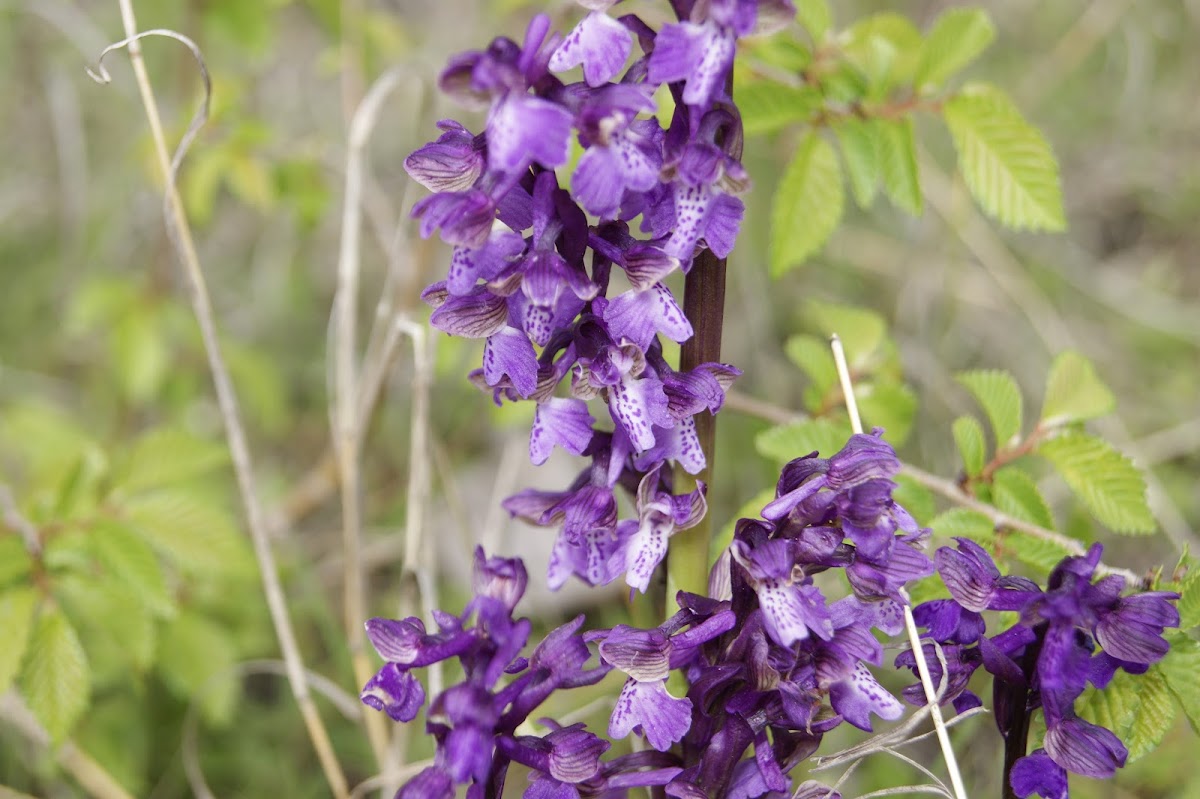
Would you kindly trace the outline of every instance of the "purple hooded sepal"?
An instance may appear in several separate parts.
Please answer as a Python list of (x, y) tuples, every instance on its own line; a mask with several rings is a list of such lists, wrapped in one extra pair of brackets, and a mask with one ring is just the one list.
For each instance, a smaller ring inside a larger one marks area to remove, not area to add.
[(1015, 794), (1022, 799), (1035, 795), (1047, 799), (1069, 799), (1067, 772), (1051, 759), (1044, 749), (1037, 749), (1029, 755), (1021, 758), (1014, 765), (1010, 775), (1010, 784)]
[(488, 597), (498, 601), (511, 614), (524, 593), (528, 583), (528, 575), (523, 561), (519, 558), (486, 557), (482, 546), (477, 546), (474, 551), (474, 563), (472, 579), (473, 594), (478, 597)]
[(1128, 756), (1128, 750), (1116, 735), (1108, 729), (1092, 724), (1078, 717), (1066, 718), (1058, 724), (1048, 726), (1044, 741), (1045, 750), (1053, 760), (1068, 771), (1086, 776), (1098, 778), (1108, 778), (1113, 776), (1117, 768), (1124, 767)]
[(396, 722), (409, 722), (415, 718), (425, 700), (425, 691), (415, 676), (395, 663), (388, 663), (366, 684), (360, 695), (361, 702), (377, 710), (385, 712)]

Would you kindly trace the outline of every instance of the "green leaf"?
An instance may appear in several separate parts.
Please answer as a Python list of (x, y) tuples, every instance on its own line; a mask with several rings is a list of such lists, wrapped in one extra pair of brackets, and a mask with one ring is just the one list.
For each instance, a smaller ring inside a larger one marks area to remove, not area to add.
[(955, 8), (948, 10), (939, 16), (923, 43), (914, 82), (918, 88), (929, 85), (938, 86), (975, 60), (995, 39), (995, 28), (986, 12), (981, 9), (965, 8)]
[(90, 700), (91, 684), (87, 658), (74, 629), (59, 609), (48, 605), (37, 619), (30, 642), (28, 653), (19, 683), (21, 691), (32, 711), (56, 743), (62, 741), (86, 710)]
[(203, 575), (243, 575), (253, 568), (245, 540), (228, 514), (208, 501), (176, 489), (156, 491), (131, 498), (124, 509), (131, 526), (167, 559), (186, 572)]
[(881, 134), (875, 121), (871, 119), (848, 118), (833, 125), (833, 130), (839, 143), (846, 172), (857, 204), (864, 209), (870, 207), (874, 200), (882, 173), (880, 153)]
[(904, 474), (899, 474), (892, 478), (897, 485), (893, 493), (893, 500), (906, 510), (921, 526), (928, 526), (929, 522), (936, 515), (936, 502), (932, 492), (914, 479)]
[(1157, 666), (1166, 679), (1168, 687), (1181, 706), (1195, 731), (1200, 735), (1200, 680), (1196, 679), (1200, 671), (1200, 643), (1180, 632), (1169, 632), (1165, 635), (1170, 645), (1170, 651)]
[(32, 571), (33, 562), (21, 537), (14, 533), (8, 534), (0, 533), (0, 588), (23, 581)]
[(879, 133), (880, 162), (882, 171), (884, 192), (896, 206), (912, 215), (919, 215), (923, 208), (923, 198), (920, 186), (912, 118), (899, 119), (879, 119), (876, 123)]
[(838, 382), (836, 367), (828, 342), (809, 335), (797, 335), (789, 337), (785, 344), (785, 355), (803, 371), (816, 388), (818, 394), (823, 394)]
[(156, 631), (154, 619), (149, 609), (129, 585), (114, 576), (68, 574), (57, 580), (54, 586), (55, 597), (77, 630), (90, 664), (93, 682), (98, 688), (128, 683), (131, 671), (144, 672), (151, 666), (155, 652)]
[(1124, 738), (1138, 710), (1138, 685), (1133, 676), (1119, 669), (1104, 690), (1088, 689), (1077, 706), (1077, 712), (1083, 719), (1111, 730), (1119, 737)]
[(741, 112), (744, 131), (748, 136), (773, 133), (795, 123), (808, 121), (821, 106), (822, 98), (819, 89), (815, 86), (794, 87), (768, 80), (757, 80), (739, 85), (736, 90), (738, 107)]
[(18, 672), (26, 650), (38, 597), (37, 591), (31, 587), (18, 587), (0, 594), (0, 696), (7, 692)]
[(1132, 763), (1157, 748), (1174, 724), (1176, 713), (1176, 704), (1172, 696), (1165, 676), (1157, 664), (1152, 666), (1146, 673), (1135, 678), (1138, 684), (1136, 710), (1125, 733), (1120, 736), (1128, 748), (1128, 762)]
[[(836, 333), (841, 339), (848, 363), (852, 369), (864, 368), (886, 340), (886, 322), (878, 313), (866, 308), (819, 301), (810, 301), (805, 304), (804, 316), (807, 324), (823, 336), (824, 340), (821, 344), (832, 365), (832, 352), (829, 345), (829, 337)], [(836, 366), (834, 366), (834, 375), (836, 380)]]
[(782, 464), (815, 451), (827, 459), (844, 447), (851, 433), (849, 426), (832, 422), (827, 418), (803, 420), (765, 430), (756, 436), (755, 445), (760, 454)]
[(960, 168), (970, 192), (986, 212), (1007, 226), (1018, 229), (1058, 231), (1066, 226), (1059, 181), (1058, 165), (1048, 143), (1039, 131), (1027, 122), (1005, 94), (994, 88), (977, 86), (967, 89), (944, 104), (943, 113), (958, 152)]
[(911, 431), (918, 405), (917, 396), (909, 387), (901, 383), (877, 380), (860, 384), (855, 390), (858, 407), (862, 417), (865, 429), (881, 427), (885, 430), (887, 440), (894, 446), (899, 447), (906, 442)]
[(1100, 417), (1112, 412), (1115, 406), (1115, 398), (1112, 392), (1099, 378), (1091, 361), (1077, 352), (1065, 351), (1054, 360), (1049, 373), (1041, 417), (1043, 423), (1051, 425), (1072, 421), (1080, 421)]
[(995, 437), (996, 449), (1000, 450), (1010, 445), (1019, 434), (1022, 426), (1022, 397), (1015, 381), (1009, 373), (997, 370), (978, 370), (959, 373), (956, 377), (957, 381), (969, 390), (987, 415)]
[(859, 20), (840, 37), (846, 58), (860, 69), (868, 80), (868, 96), (873, 99), (883, 99), (892, 88), (910, 83), (922, 45), (922, 36), (911, 20), (900, 14), (885, 11)]
[(1044, 442), (1038, 446), (1037, 453), (1051, 462), (1075, 494), (1097, 520), (1116, 532), (1130, 534), (1152, 534), (1157, 526), (1146, 500), (1144, 479), (1134, 464), (1101, 439), (1082, 433), (1071, 432)]
[(956, 419), (952, 426), (952, 433), (967, 476), (972, 477), (978, 476), (984, 467), (986, 452), (986, 445), (982, 426), (974, 417), (963, 416)]
[(1000, 510), (1010, 516), (1049, 529), (1054, 529), (1054, 520), (1049, 507), (1033, 479), (1023, 470), (1015, 466), (1007, 466), (996, 471), (993, 476), (993, 504)]
[(1066, 557), (1075, 553), (1056, 543), (1018, 531), (1006, 531), (1002, 539), (1003, 553), (1014, 556), (1023, 563), (1047, 572), (1051, 570)]
[(1186, 630), (1196, 626), (1200, 626), (1200, 571), (1193, 571), (1184, 581), (1180, 589), (1181, 598), (1176, 604), (1181, 617), (1180, 629)]
[(231, 719), (239, 691), (239, 682), (233, 673), (214, 679), (219, 674), (229, 671), (236, 661), (236, 650), (228, 633), (209, 619), (190, 611), (184, 611), (163, 630), (159, 644), (157, 668), (167, 686), (183, 701), (197, 701), (205, 720), (213, 724), (225, 724)]
[(107, 572), (127, 586), (150, 611), (159, 616), (171, 616), (175, 611), (175, 603), (168, 590), (160, 562), (152, 549), (141, 536), (121, 524), (114, 522), (104, 522), (93, 528), (89, 537), (95, 556)]
[(797, 0), (796, 5), (798, 19), (815, 43), (821, 41), (832, 26), (832, 13), (828, 4), (827, 0)]
[(773, 277), (782, 276), (821, 249), (836, 228), (843, 214), (844, 193), (837, 156), (830, 144), (814, 132), (810, 132), (800, 143), (784, 173), (773, 200), (771, 223), (770, 272)]
[(994, 525), (989, 517), (977, 511), (963, 508), (953, 508), (940, 514), (931, 521), (929, 525), (937, 536), (945, 538), (963, 537), (971, 539), (979, 543), (984, 544), (992, 542), (995, 538)]
[(167, 487), (207, 475), (228, 463), (228, 452), (223, 445), (178, 429), (162, 428), (145, 433), (134, 445), (128, 459), (117, 480), (124, 491), (132, 493), (154, 488)]

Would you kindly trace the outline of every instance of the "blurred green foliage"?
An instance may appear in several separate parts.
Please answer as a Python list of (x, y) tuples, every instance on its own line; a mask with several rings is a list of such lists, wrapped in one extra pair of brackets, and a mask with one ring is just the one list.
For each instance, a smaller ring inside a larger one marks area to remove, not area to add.
[[(1128, 796), (1200, 797), (1200, 779), (1172, 765), (1193, 751), (1200, 720), (1199, 669), (1200, 576), (1177, 551), (1200, 519), (1195, 403), (1200, 281), (1188, 266), (1200, 249), (1193, 221), (1200, 199), (1192, 97), (1200, 58), (1187, 35), (1200, 21), (1195, 4), (1154, 4), (1136, 13), (1115, 2), (990, 3), (990, 12), (930, 2), (892, 14), (883, 3), (799, 0), (800, 22), (781, 35), (746, 43), (735, 76), (749, 140), (746, 162), (757, 184), (732, 270), (726, 358), (747, 370), (739, 389), (797, 417), (780, 425), (729, 408), (722, 416), (711, 508), (728, 538), (734, 520), (762, 508), (780, 465), (802, 453), (837, 449), (849, 429), (826, 340), (835, 331), (845, 341), (866, 425), (884, 426), (907, 460), (947, 475), (1009, 516), (1107, 546), (1106, 560), (1151, 572), (1159, 587), (1184, 593), (1171, 659), (1088, 705), (1087, 713), (1125, 733), (1138, 760), (1115, 781)], [(80, 68), (122, 29), (113, 3), (0, 9), (0, 89), (12, 114), (0, 137), (9, 166), (0, 203), (0, 476), (41, 547), (31, 553), (11, 519), (0, 525), (0, 694), (15, 686), (56, 741), (71, 737), (137, 796), (183, 796), (182, 723), (193, 705), (200, 716), (199, 757), (217, 795), (327, 795), (287, 688), (278, 676), (234, 676), (237, 664), (277, 653), (238, 506), (203, 353), (162, 226), (158, 179), (128, 72), (104, 90), (89, 83)], [(329, 487), (313, 501), (300, 492), (328, 449), (325, 343), (338, 233), (346, 115), (371, 78), (400, 60), (434, 71), (452, 50), (479, 46), (499, 29), (517, 37), (532, 2), (418, 4), (340, 0), (171, 0), (139, 4), (142, 28), (171, 27), (197, 39), (215, 78), (214, 110), (179, 179), (215, 294), (226, 349), (270, 505), (287, 519), (275, 540), (308, 666), (356, 694), (339, 618), (338, 525)], [(528, 424), (528, 407), (494, 409), (462, 379), (480, 353), (472, 341), (439, 340), (433, 415), (439, 504), (456, 505), (454, 474), (483, 467), (490, 478), (504, 438)], [(399, 549), (386, 546), (405, 512), (409, 364), (402, 371), (367, 440), (365, 507), (385, 556), (371, 562), (375, 612), (393, 614)], [(402, 217), (403, 155), (430, 136), (444, 109), (412, 92), (386, 108), (373, 146), (364, 293), (381, 291), (388, 243), (378, 232)], [(898, 490), (904, 504), (940, 537), (968, 534), (1014, 566), (1041, 575), (1065, 550), (1020, 532), (996, 532), (989, 516), (945, 504), (907, 477)], [(80, 795), (52, 759), (0, 722), (0, 784), (42, 795)], [(144, 48), (176, 138), (190, 117), (198, 85), (187, 53), (152, 39)], [(956, 732), (977, 788), (996, 781), (995, 734), (985, 719)], [(360, 727), (321, 705), (352, 782), (375, 773)], [(439, 271), (445, 252), (424, 248), (407, 273), (396, 305), (418, 314), (416, 292)], [(857, 793), (912, 781), (902, 765), (872, 760), (851, 783)], [(1071, 232), (1056, 237), (998, 234), (980, 222), (967, 197), (987, 215), (1015, 229)], [(627, 607), (601, 597), (588, 612), (596, 625), (627, 621)], [(1079, 780), (1076, 796), (1108, 796), (1109, 785)], [(1150, 468), (1157, 526), (1137, 467)], [(447, 581), (444, 606), (458, 607), (465, 589)], [(1036, 422), (1026, 392), (1046, 386)], [(539, 609), (541, 624), (555, 625), (566, 608)], [(418, 734), (410, 755), (429, 754)], [(914, 597), (938, 595), (931, 580)]]

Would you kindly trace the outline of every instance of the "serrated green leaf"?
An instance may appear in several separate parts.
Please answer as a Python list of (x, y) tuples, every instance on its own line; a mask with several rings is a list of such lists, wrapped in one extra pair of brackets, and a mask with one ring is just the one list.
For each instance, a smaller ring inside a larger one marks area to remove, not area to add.
[(1027, 122), (1006, 95), (994, 88), (977, 86), (965, 90), (944, 104), (943, 113), (958, 152), (960, 169), (970, 191), (985, 212), (1011, 228), (1052, 231), (1062, 230), (1066, 225), (1059, 182), (1058, 165), (1048, 143), (1039, 131)]
[(213, 679), (216, 675), (229, 671), (236, 661), (236, 650), (229, 634), (210, 619), (190, 611), (180, 613), (176, 619), (164, 629), (159, 642), (157, 668), (167, 686), (181, 699), (198, 702), (203, 716), (212, 724), (226, 724), (231, 718), (239, 691), (239, 683), (235, 675)]
[(59, 609), (53, 606), (46, 606), (36, 621), (19, 683), (20, 689), (30, 708), (56, 743), (62, 741), (86, 710), (90, 700), (91, 682), (87, 658), (74, 629)]
[(99, 687), (110, 686), (127, 682), (132, 672), (145, 672), (152, 663), (155, 652), (156, 630), (152, 613), (134, 591), (124, 582), (110, 575), (104, 576), (69, 574), (54, 582), (54, 595), (77, 631), (90, 664), (93, 684)]
[(131, 526), (165, 557), (179, 568), (189, 573), (212, 575), (242, 575), (252, 568), (246, 543), (231, 517), (221, 509), (193, 495), (176, 490), (161, 490), (133, 497), (126, 504), (124, 511)]
[(1168, 653), (1157, 666), (1166, 679), (1168, 687), (1179, 703), (1194, 730), (1200, 735), (1200, 682), (1195, 675), (1200, 674), (1200, 643), (1179, 632), (1169, 632), (1165, 635), (1170, 645)]
[(1002, 543), (1002, 553), (1014, 556), (1023, 563), (1047, 572), (1051, 570), (1066, 557), (1075, 554), (1058, 544), (1018, 531), (1008, 531), (1004, 535)]
[(958, 373), (956, 380), (970, 392), (987, 416), (993, 432), (997, 451), (1014, 442), (1020, 434), (1023, 422), (1023, 400), (1017, 383), (1009, 373), (999, 370), (976, 370)]
[(901, 14), (885, 12), (863, 18), (850, 27), (841, 38), (846, 57), (867, 76), (869, 87), (868, 97), (877, 99), (885, 97), (892, 88), (910, 83), (915, 70), (922, 43), (922, 36), (911, 20)]
[(1122, 739), (1128, 748), (1128, 762), (1132, 763), (1157, 748), (1174, 724), (1176, 713), (1176, 704), (1169, 689), (1166, 678), (1156, 663), (1145, 674), (1134, 677), (1138, 684), (1137, 697), (1137, 708)]
[(824, 337), (821, 345), (829, 356), (829, 364), (833, 363), (829, 339), (835, 333), (841, 339), (848, 363), (853, 368), (865, 367), (885, 341), (886, 323), (882, 316), (867, 308), (812, 300), (805, 304), (804, 315), (806, 323)]
[(1054, 521), (1049, 506), (1031, 476), (1017, 466), (1007, 466), (996, 471), (993, 476), (993, 503), (998, 509), (1012, 517), (1049, 529), (1054, 528)]
[(1058, 424), (1070, 421), (1080, 421), (1103, 416), (1111, 412), (1115, 406), (1115, 398), (1112, 392), (1099, 378), (1091, 361), (1075, 351), (1066, 351), (1057, 356), (1049, 372), (1041, 417), (1043, 424)]
[(26, 651), (38, 598), (38, 592), (33, 587), (17, 587), (0, 593), (0, 696), (7, 692), (18, 672)]
[(822, 247), (836, 228), (843, 214), (844, 192), (837, 155), (829, 143), (814, 132), (810, 132), (801, 141), (784, 173), (773, 200), (771, 223), (770, 274), (779, 277), (802, 263)]
[(923, 208), (923, 197), (920, 185), (912, 118), (899, 119), (879, 119), (876, 124), (879, 131), (880, 162), (882, 171), (884, 192), (894, 205), (912, 215), (919, 215)]
[(1010, 374), (999, 370), (977, 370), (959, 373), (956, 377), (957, 381), (970, 391), (989, 419), (995, 438), (997, 451), (1008, 447), (1021, 432), (1023, 413), (1023, 403), (1019, 388)]
[(905, 384), (879, 380), (859, 384), (855, 392), (859, 410), (866, 430), (879, 426), (885, 430), (887, 440), (895, 447), (903, 446), (911, 432), (918, 405), (917, 395)]
[(1118, 670), (1104, 690), (1089, 688), (1077, 705), (1077, 712), (1083, 719), (1113, 731), (1119, 737), (1124, 738), (1138, 709), (1138, 694), (1139, 686), (1134, 677), (1123, 670)]
[(738, 107), (741, 112), (744, 131), (747, 135), (759, 135), (773, 133), (795, 123), (808, 121), (821, 106), (822, 98), (819, 89), (815, 86), (794, 87), (768, 80), (756, 80), (738, 86), (736, 91)]
[(963, 508), (953, 508), (940, 514), (933, 519), (929, 525), (937, 536), (945, 538), (953, 538), (962, 537), (969, 538), (979, 543), (989, 543), (995, 539), (994, 524), (989, 517), (977, 511)]
[(838, 380), (835, 361), (828, 343), (810, 335), (798, 335), (789, 337), (785, 344), (785, 353), (791, 361), (801, 369), (816, 388), (818, 394), (825, 394)]
[(822, 419), (807, 419), (771, 428), (758, 434), (755, 441), (756, 449), (761, 455), (782, 464), (816, 451), (823, 457), (828, 458), (844, 447), (851, 433), (849, 426)]
[(923, 43), (914, 81), (918, 88), (929, 85), (938, 86), (975, 60), (995, 39), (995, 28), (986, 12), (981, 9), (965, 8), (954, 8), (946, 11), (938, 17)]
[(89, 539), (96, 558), (109, 574), (126, 585), (151, 612), (159, 616), (171, 616), (175, 611), (175, 603), (168, 590), (160, 562), (152, 549), (141, 536), (117, 522), (102, 522), (92, 529)]
[(26, 548), (23, 540), (17, 535), (0, 533), (0, 588), (19, 582), (28, 576), (32, 570), (33, 562)]
[(1200, 571), (1193, 571), (1184, 581), (1180, 589), (1181, 598), (1177, 601), (1177, 609), (1181, 618), (1180, 628), (1185, 630), (1200, 625)]
[(224, 446), (178, 429), (163, 428), (149, 431), (134, 444), (127, 463), (119, 472), (117, 481), (123, 491), (133, 493), (153, 488), (167, 487), (209, 474), (228, 463), (228, 452)]
[(827, 0), (796, 0), (797, 16), (801, 24), (809, 33), (814, 42), (820, 42), (832, 26), (832, 13), (828, 4)]
[(892, 478), (897, 485), (893, 493), (893, 500), (907, 511), (919, 525), (928, 526), (929, 521), (936, 515), (936, 503), (933, 493), (923, 485), (905, 474), (900, 474)]
[(1098, 521), (1116, 532), (1130, 534), (1152, 534), (1157, 526), (1147, 503), (1145, 482), (1139, 470), (1126, 458), (1101, 439), (1082, 433), (1073, 432), (1042, 442), (1036, 452), (1048, 460), (1062, 476), (1074, 493)]
[(845, 168), (856, 202), (862, 208), (868, 208), (873, 203), (882, 174), (880, 151), (880, 134), (875, 119), (848, 118), (833, 124), (833, 130), (839, 143)]
[(982, 471), (985, 463), (986, 451), (986, 444), (982, 426), (974, 417), (963, 416), (956, 419), (952, 426), (952, 433), (967, 476), (972, 477), (978, 476)]

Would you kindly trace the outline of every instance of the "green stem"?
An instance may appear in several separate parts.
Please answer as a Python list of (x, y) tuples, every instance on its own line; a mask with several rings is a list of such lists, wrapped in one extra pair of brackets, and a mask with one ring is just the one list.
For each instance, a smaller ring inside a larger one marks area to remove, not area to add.
[[(681, 347), (680, 370), (685, 372), (702, 363), (720, 361), (725, 293), (726, 261), (705, 249), (695, 260), (685, 282), (684, 311), (694, 330), (694, 335)], [(678, 532), (672, 537), (667, 558), (667, 611), (674, 612), (673, 598), (679, 590), (706, 595), (710, 558), (710, 545), (713, 535), (710, 513), (693, 528)], [(698, 480), (710, 486), (715, 456), (715, 416), (702, 413), (694, 417), (697, 435), (707, 464), (699, 475), (693, 477), (677, 466), (675, 472), (675, 493), (691, 491)]]

